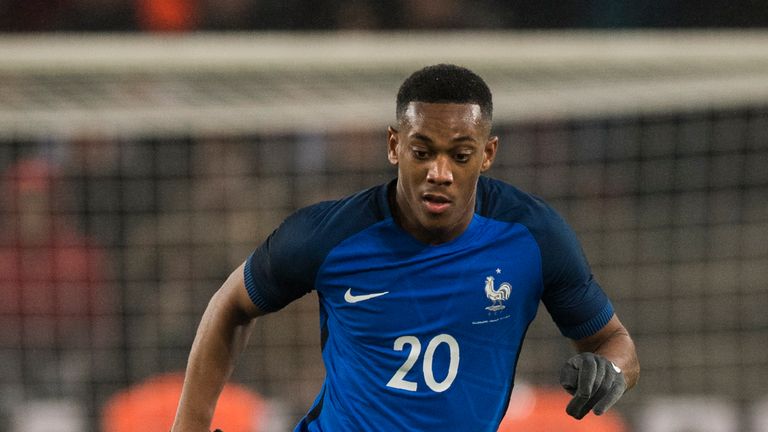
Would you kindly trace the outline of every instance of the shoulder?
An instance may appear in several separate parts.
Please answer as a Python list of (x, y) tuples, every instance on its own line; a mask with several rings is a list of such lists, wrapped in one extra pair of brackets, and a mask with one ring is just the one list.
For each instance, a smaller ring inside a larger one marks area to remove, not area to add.
[(545, 273), (554, 268), (559, 268), (559, 263), (581, 261), (582, 250), (576, 235), (569, 225), (556, 210), (542, 199), (532, 194), (523, 191), (502, 181), (485, 177), (481, 177), (478, 183), (478, 204), (477, 209), (481, 216), (505, 222), (524, 226), (535, 240), (542, 256)]
[(316, 241), (326, 239), (332, 242), (341, 240), (387, 217), (386, 194), (387, 185), (378, 185), (337, 200), (325, 201), (299, 209), (287, 218), (276, 231), (292, 236), (297, 242)]
[(314, 274), (329, 252), (341, 242), (387, 217), (386, 195), (387, 185), (379, 185), (338, 200), (321, 202), (298, 210), (287, 218), (269, 237), (261, 248), (274, 264), (283, 264), (286, 268), (302, 268), (306, 274)]
[(287, 218), (247, 259), (244, 269), (245, 284), (252, 301), (264, 312), (275, 311), (308, 292), (314, 287), (315, 278), (318, 270), (332, 249), (347, 238), (387, 217), (386, 196), (387, 185), (379, 185), (338, 200), (321, 202), (298, 210)]
[(542, 232), (554, 229), (560, 229), (564, 224), (562, 217), (547, 203), (540, 197), (521, 190), (512, 185), (497, 179), (481, 176), (478, 182), (476, 211), (481, 215), (488, 218), (511, 223), (518, 223), (527, 227), (530, 231)]

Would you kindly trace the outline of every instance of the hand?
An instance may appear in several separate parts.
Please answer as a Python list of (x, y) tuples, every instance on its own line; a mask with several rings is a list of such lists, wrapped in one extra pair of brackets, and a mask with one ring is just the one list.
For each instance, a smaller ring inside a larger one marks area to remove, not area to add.
[(573, 397), (565, 410), (568, 414), (577, 419), (581, 419), (592, 409), (596, 415), (601, 415), (620, 399), (627, 387), (623, 373), (616, 365), (604, 357), (593, 353), (585, 352), (574, 356), (568, 360), (561, 370), (560, 383)]

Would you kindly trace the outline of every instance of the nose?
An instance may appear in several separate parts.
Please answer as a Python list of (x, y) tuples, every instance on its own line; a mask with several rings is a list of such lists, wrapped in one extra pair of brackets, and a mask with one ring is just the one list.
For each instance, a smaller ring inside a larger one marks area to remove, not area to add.
[(427, 181), (432, 184), (448, 186), (453, 183), (453, 178), (450, 161), (445, 157), (437, 157), (430, 166), (427, 175)]

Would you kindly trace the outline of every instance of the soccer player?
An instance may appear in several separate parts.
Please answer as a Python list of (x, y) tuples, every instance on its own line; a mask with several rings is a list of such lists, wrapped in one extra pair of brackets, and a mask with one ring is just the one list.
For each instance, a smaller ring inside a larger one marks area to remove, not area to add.
[(505, 183), (480, 175), (493, 165), (499, 139), (491, 135), (492, 99), (490, 90), (479, 76), (467, 69), (452, 65), (435, 65), (417, 71), (403, 83), (397, 95), (396, 124), (387, 130), (388, 160), (398, 168), (398, 178), (339, 200), (324, 202), (298, 210), (281, 224), (230, 276), (208, 304), (192, 348), (173, 432), (207, 432), (218, 395), (248, 337), (248, 329), (257, 316), (276, 311), (314, 289), (319, 297), (322, 354), (327, 376), (315, 402), (298, 424), (295, 431), (495, 431), (506, 411), (522, 341), (541, 300), (562, 334), (574, 341), (577, 353), (559, 370), (561, 385), (574, 396), (564, 409), (574, 417), (603, 413), (637, 382), (639, 367), (634, 345), (601, 287), (594, 279), (574, 233), (552, 208), (539, 199)]

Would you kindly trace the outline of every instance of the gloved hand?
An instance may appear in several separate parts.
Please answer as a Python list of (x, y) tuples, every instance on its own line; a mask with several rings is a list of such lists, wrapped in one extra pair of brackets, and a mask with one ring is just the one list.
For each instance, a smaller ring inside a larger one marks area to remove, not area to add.
[(627, 387), (623, 373), (616, 365), (604, 357), (593, 353), (585, 352), (576, 355), (570, 358), (561, 369), (560, 383), (573, 397), (565, 409), (568, 414), (577, 419), (581, 419), (592, 409), (596, 415), (601, 415), (620, 399)]

